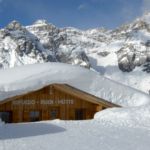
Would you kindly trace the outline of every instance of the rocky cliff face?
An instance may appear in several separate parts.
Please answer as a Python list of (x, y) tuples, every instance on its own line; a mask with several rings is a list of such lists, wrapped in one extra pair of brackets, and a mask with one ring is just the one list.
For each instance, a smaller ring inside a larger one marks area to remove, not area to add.
[[(66, 32), (65, 29), (60, 29), (51, 24), (44, 20), (37, 20), (33, 25), (26, 27), (29, 32), (30, 32), (38, 38), (40, 42), (44, 47), (46, 49), (47, 49), (53, 53), (56, 59), (56, 61), (66, 63), (75, 64), (87, 67), (89, 68), (90, 66), (88, 58), (85, 53), (82, 49), (78, 49), (72, 48), (72, 44), (74, 43), (70, 43), (70, 41), (68, 37), (69, 33)], [(69, 47), (66, 46), (70, 45), (69, 46)], [(72, 36), (74, 36), (73, 34)]]
[(24, 27), (19, 22), (15, 21), (11, 22), (8, 26), (0, 30), (0, 67), (5, 68), (34, 63), (41, 63), (50, 61), (67, 63), (79, 65), (96, 70), (105, 76), (114, 80), (141, 90), (145, 92), (148, 92), (150, 88), (148, 88), (150, 83), (149, 73), (150, 71), (150, 13), (148, 13), (129, 24), (124, 25), (114, 30), (107, 30), (103, 28), (92, 29), (88, 30), (81, 30), (74, 28), (70, 27), (62, 28), (58, 28), (44, 20), (38, 20), (32, 25)]
[(49, 61), (55, 61), (56, 59), (54, 58), (52, 53), (43, 47), (38, 38), (31, 33), (24, 27), (22, 27), (20, 23), (16, 21), (12, 21), (6, 28), (0, 30), (0, 66), (3, 68), (12, 67), (16, 66), (21, 65), (32, 63), (44, 62)]
[(50, 23), (49, 25), (46, 21), (40, 20), (36, 22), (32, 26), (24, 27), (18, 22), (17, 21), (13, 21), (9, 24), (3, 29), (0, 30), (0, 67), (3, 68), (13, 67), (21, 65), (36, 63), (51, 62), (62, 62), (66, 63), (82, 65), (83, 64), (87, 67), (89, 67), (89, 63), (88, 58), (85, 53), (84, 51), (80, 51), (80, 50), (76, 52), (74, 51), (66, 53), (62, 53), (59, 48), (60, 44), (62, 44), (66, 42), (66, 36), (64, 33), (62, 36), (60, 30)]

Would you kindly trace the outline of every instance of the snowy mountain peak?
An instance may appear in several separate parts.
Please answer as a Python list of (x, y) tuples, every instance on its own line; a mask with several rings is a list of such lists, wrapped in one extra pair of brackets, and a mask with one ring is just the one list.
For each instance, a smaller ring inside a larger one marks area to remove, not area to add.
[(15, 30), (19, 30), (23, 29), (22, 25), (17, 21), (15, 20), (13, 21), (6, 26), (6, 29), (11, 31), (12, 29), (12, 31)]
[(79, 49), (77, 51), (71, 50), (73, 51), (63, 51), (59, 48), (61, 44), (65, 43), (66, 37), (66, 33), (61, 33), (59, 28), (55, 27), (54, 25), (50, 24), (45, 20), (40, 20), (36, 21), (36, 23), (30, 26), (25, 27), (20, 24), (19, 22), (14, 20), (3, 29), (0, 29), (0, 68), (5, 68), (18, 66), (28, 64), (38, 63), (49, 62), (47, 61), (54, 62), (62, 62), (66, 63), (84, 65), (85, 67), (89, 66), (89, 62), (87, 57), (84, 51)]
[(85, 31), (91, 34), (95, 34), (99, 32), (106, 33), (104, 32), (110, 31), (106, 29), (102, 27), (101, 28), (89, 29)]
[(150, 24), (150, 12), (146, 13), (140, 18), (138, 19), (141, 19), (146, 22)]
[(47, 20), (42, 19), (44, 20), (41, 19), (36, 21), (32, 24), (34, 25), (28, 26), (26, 27), (29, 28), (35, 28), (36, 31), (37, 27), (39, 29), (41, 29), (46, 30), (44, 29), (49, 30), (51, 28), (56, 28), (56, 26), (52, 24), (47, 22)]
[(35, 21), (34, 25), (45, 25), (50, 24), (46, 21), (48, 20), (41, 19), (36, 21)]

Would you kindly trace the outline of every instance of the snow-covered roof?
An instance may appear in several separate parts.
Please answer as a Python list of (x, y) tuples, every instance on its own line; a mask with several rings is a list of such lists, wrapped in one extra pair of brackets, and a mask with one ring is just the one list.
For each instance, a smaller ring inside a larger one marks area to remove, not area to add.
[(18, 95), (24, 94), (31, 91), (37, 90), (41, 88), (50, 84), (57, 83), (63, 83), (68, 84), (76, 88), (106, 100), (123, 106), (138, 106), (148, 104), (150, 103), (150, 99), (149, 95), (124, 85), (115, 82), (106, 78), (91, 70), (76, 66), (68, 65), (69, 64), (55, 63), (42, 63), (44, 64), (25, 65), (27, 66), (18, 67), (10, 69), (0, 70), (0, 99), (1, 101), (7, 98)]

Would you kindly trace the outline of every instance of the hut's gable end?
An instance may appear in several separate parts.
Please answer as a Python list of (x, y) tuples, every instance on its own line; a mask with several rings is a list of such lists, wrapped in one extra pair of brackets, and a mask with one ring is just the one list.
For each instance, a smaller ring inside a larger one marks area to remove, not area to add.
[(39, 90), (31, 92), (30, 93), (19, 96), (14, 97), (4, 101), (0, 105), (0, 115), (3, 114), (9, 118), (11, 120), (7, 122), (24, 122), (33, 121), (44, 120), (57, 119), (57, 118), (65, 120), (74, 120), (89, 119), (93, 118), (93, 117), (96, 112), (108, 107), (111, 107), (103, 103), (99, 103), (95, 100), (90, 99), (86, 93), (77, 90), (70, 87), (66, 85), (61, 85), (55, 84), (43, 88)]

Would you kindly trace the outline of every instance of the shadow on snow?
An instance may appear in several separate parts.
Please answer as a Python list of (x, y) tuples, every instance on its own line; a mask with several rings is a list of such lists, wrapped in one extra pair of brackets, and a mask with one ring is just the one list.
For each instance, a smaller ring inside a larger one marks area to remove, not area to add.
[(38, 136), (46, 134), (53, 134), (66, 131), (66, 129), (50, 123), (30, 123), (26, 124), (7, 124), (0, 126), (0, 140), (19, 138), (35, 136)]

